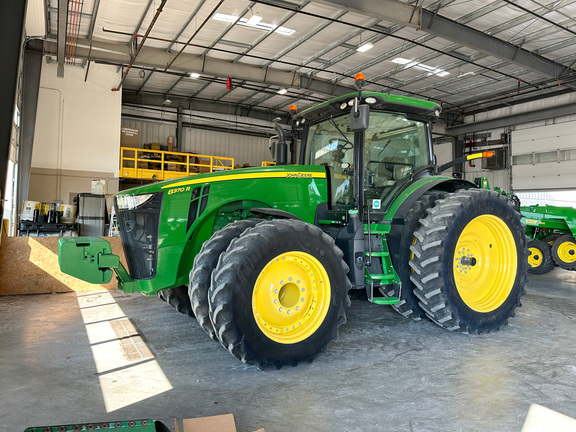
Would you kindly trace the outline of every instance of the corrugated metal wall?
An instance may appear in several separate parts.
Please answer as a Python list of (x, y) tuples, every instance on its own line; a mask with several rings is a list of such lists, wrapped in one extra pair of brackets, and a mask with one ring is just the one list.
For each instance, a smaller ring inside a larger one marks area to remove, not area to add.
[[(242, 166), (247, 163), (253, 166), (260, 166), (262, 161), (271, 161), (268, 139), (251, 136), (183, 127), (183, 145), (179, 146), (179, 151), (208, 155), (228, 157), (234, 157), (236, 165)], [(140, 141), (140, 146), (146, 143), (158, 143), (166, 145), (168, 136), (176, 137), (176, 127), (173, 123), (148, 121), (122, 118), (122, 126), (130, 127), (139, 129)]]

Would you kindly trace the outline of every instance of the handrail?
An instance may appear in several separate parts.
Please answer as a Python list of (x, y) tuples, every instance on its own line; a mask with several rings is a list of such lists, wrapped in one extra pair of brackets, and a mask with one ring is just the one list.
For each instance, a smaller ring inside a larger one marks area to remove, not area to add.
[(201, 173), (229, 170), (234, 169), (234, 158), (178, 152), (174, 152), (126, 147), (121, 147), (120, 164), (120, 178), (127, 178), (164, 180), (184, 177)]

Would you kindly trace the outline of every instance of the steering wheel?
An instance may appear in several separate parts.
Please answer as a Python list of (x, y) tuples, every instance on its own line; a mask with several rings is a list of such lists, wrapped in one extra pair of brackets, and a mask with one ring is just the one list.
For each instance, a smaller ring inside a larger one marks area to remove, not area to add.
[(332, 144), (340, 141), (344, 141), (345, 143), (346, 144), (341, 144), (338, 146), (345, 150), (352, 149), (353, 149), (353, 143), (346, 138), (334, 138), (329, 140), (329, 144)]

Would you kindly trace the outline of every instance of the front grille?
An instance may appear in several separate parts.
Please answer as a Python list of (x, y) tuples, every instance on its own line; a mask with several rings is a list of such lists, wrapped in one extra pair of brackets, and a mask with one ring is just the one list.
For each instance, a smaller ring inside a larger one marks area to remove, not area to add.
[[(134, 279), (152, 279), (156, 274), (158, 245), (159, 222), (162, 203), (163, 193), (159, 192), (154, 194), (150, 199), (143, 204), (135, 208), (127, 210), (118, 210), (117, 216), (119, 231), (130, 275)], [(118, 209), (117, 202), (115, 207)]]

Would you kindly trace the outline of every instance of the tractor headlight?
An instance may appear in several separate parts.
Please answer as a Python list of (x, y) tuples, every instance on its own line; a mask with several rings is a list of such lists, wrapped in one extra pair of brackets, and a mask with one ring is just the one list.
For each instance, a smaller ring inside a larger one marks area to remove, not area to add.
[(117, 205), (119, 210), (130, 210), (136, 208), (145, 203), (152, 198), (153, 194), (144, 194), (142, 195), (125, 195), (117, 196), (116, 199)]

